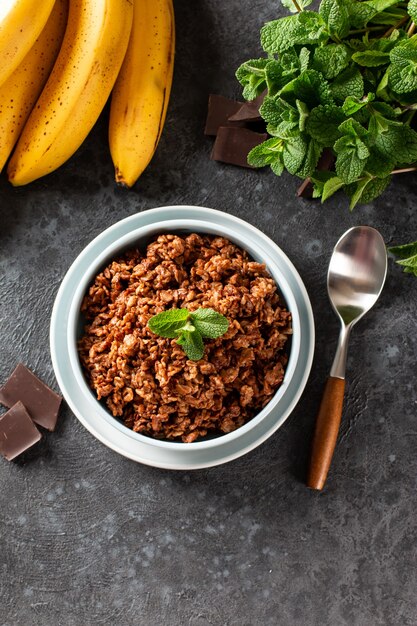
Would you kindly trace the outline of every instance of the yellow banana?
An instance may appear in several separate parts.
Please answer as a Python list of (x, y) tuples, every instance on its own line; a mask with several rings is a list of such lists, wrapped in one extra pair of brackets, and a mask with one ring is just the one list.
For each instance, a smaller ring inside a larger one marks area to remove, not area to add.
[(65, 31), (68, 14), (68, 0), (56, 0), (55, 4), (44, 28), (36, 41), (21, 63), (5, 83), (0, 86), (0, 173), (9, 156), (32, 109), (43, 88), (52, 68), (60, 48)]
[(71, 0), (67, 28), (59, 55), (47, 83), (24, 128), (8, 167), (9, 180), (16, 186), (26, 184), (53, 171), (68, 159), (79, 147), (93, 126), (104, 106), (116, 79), (126, 51), (132, 22), (133, 9), (131, 0)]
[(0, 86), (8, 79), (27, 54), (44, 27), (54, 4), (54, 0), (0, 0)]
[(115, 168), (116, 181), (128, 187), (132, 186), (149, 163), (156, 149), (164, 125), (172, 81), (175, 46), (175, 27), (172, 0), (134, 0), (134, 13), (132, 30), (126, 56), (112, 94), (109, 131), (110, 150)]

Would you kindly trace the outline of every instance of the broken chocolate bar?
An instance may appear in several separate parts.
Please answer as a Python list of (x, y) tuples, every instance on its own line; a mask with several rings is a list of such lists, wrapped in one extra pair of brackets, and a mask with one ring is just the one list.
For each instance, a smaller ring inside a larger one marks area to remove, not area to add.
[(0, 452), (9, 462), (31, 447), (41, 439), (41, 434), (36, 427), (22, 402), (18, 401), (0, 418)]
[(262, 94), (253, 100), (243, 103), (240, 107), (237, 112), (228, 117), (229, 122), (258, 122), (262, 120), (262, 118), (259, 112), (259, 109), (262, 104), (267, 92), (266, 89)]
[(248, 129), (244, 128), (220, 127), (213, 148), (211, 155), (212, 160), (218, 161), (243, 167), (251, 168), (247, 161), (247, 156), (251, 149), (258, 145), (267, 139), (268, 135), (264, 133), (257, 133)]
[[(228, 118), (232, 115), (238, 112), (244, 103), (229, 99), (222, 96), (211, 94), (209, 97), (207, 119), (204, 134), (216, 136), (219, 128), (220, 127), (229, 125)], [(239, 124), (233, 124), (233, 126), (243, 126), (243, 122)]]
[(33, 421), (50, 431), (54, 430), (57, 421), (58, 413), (62, 398), (42, 382), (27, 368), (23, 364), (19, 364), (13, 372), (8, 380), (0, 390), (0, 403), (9, 408), (13, 406), (19, 400), (23, 403)]

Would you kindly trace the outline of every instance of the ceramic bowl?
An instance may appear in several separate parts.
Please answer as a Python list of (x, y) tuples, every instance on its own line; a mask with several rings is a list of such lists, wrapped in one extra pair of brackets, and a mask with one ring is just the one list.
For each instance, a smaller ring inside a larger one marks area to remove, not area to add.
[[(148, 210), (125, 219), (113, 225), (98, 236), (82, 251), (68, 271), (58, 292), (52, 313), (50, 338), (52, 360), (56, 376), (64, 397), (76, 416), (91, 433), (111, 448), (133, 460), (160, 467), (186, 470), (216, 465), (238, 457), (257, 446), (274, 432), (285, 421), (300, 397), (310, 372), (314, 347), (314, 325), (310, 302), (300, 277), (291, 262), (272, 240), (248, 223), (229, 214), (201, 207), (183, 206), (172, 206)], [(134, 432), (117, 419), (98, 401), (87, 383), (80, 364), (77, 349), (77, 341), (82, 331), (83, 321), (80, 311), (81, 302), (93, 279), (109, 261), (125, 250), (136, 246), (143, 248), (155, 235), (166, 233), (197, 232), (224, 236), (246, 250), (254, 260), (265, 263), (276, 283), (292, 315), (293, 332), (287, 365), (283, 382), (268, 404), (246, 424), (232, 432), (190, 443), (159, 440)]]

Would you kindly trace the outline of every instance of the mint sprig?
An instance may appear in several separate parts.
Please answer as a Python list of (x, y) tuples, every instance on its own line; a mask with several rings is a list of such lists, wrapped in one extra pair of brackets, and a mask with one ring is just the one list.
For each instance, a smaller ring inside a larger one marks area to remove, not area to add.
[[(262, 27), (260, 37), (265, 56), (242, 64), (236, 75), (243, 88), (244, 98), (253, 99), (267, 90), (260, 113), (266, 123), (270, 138), (249, 153), (248, 162), (255, 167), (269, 166), (277, 176), (286, 171), (301, 178), (310, 177), (314, 185), (314, 196), (323, 201), (341, 189), (349, 196), (351, 210), (359, 203), (368, 203), (380, 195), (390, 182), (393, 174), (417, 170), (417, 133), (413, 127), (413, 118), (417, 110), (417, 8), (417, 0), (322, 0), (317, 11), (305, 10), (310, 0), (280, 0), (293, 14), (267, 23)], [(325, 177), (317, 167), (323, 150), (331, 151), (335, 163)]]
[(185, 307), (180, 309), (171, 309), (160, 313), (149, 319), (148, 326), (153, 333), (159, 336), (169, 338), (173, 338), (177, 337), (177, 342), (183, 349), (189, 359), (197, 361), (203, 357), (204, 351), (204, 347), (203, 338), (215, 339), (226, 333), (228, 329), (229, 323), (226, 317), (210, 308), (200, 308), (193, 312), (188, 311)]
[(413, 274), (417, 277), (417, 241), (415, 242), (401, 245), (388, 248), (388, 251), (398, 258), (396, 262), (404, 268), (404, 272)]

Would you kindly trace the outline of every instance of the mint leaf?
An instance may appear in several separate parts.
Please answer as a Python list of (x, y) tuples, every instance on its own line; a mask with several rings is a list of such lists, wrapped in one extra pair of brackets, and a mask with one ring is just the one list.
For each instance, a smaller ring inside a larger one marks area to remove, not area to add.
[(399, 43), (390, 53), (391, 64), (388, 70), (388, 83), (391, 88), (399, 94), (407, 93), (417, 89), (417, 36), (413, 36), (409, 40)]
[(283, 144), (282, 139), (273, 137), (273, 138), (267, 140), (261, 144), (253, 148), (248, 155), (248, 163), (254, 167), (263, 167), (267, 165), (275, 166), (275, 172), (281, 174), (284, 168), (282, 155), (283, 149)]
[(388, 156), (380, 151), (378, 147), (374, 145), (370, 147), (370, 155), (367, 161), (366, 166), (366, 171), (370, 173), (373, 177), (383, 178), (389, 176), (394, 168), (396, 163), (395, 155)]
[(236, 72), (236, 77), (237, 79), (243, 87), (243, 97), (248, 100), (253, 100), (264, 91), (266, 84), (266, 79), (265, 68), (269, 61), (269, 59), (261, 58), (259, 59), (253, 59), (245, 62), (240, 66)]
[(352, 116), (365, 106), (370, 102), (374, 100), (375, 96), (373, 93), (369, 93), (367, 96), (360, 99), (354, 96), (348, 96), (342, 106), (342, 109), (346, 116)]
[(182, 331), (178, 338), (176, 343), (180, 345), (190, 360), (198, 361), (203, 357), (204, 351), (204, 346), (201, 334), (197, 331)]
[(384, 156), (390, 160), (395, 157), (396, 163), (403, 164), (410, 164), (417, 161), (417, 133), (407, 125), (396, 122), (390, 122), (386, 131), (378, 133), (375, 139), (375, 145)]
[(302, 163), (298, 170), (297, 169), (296, 175), (304, 178), (312, 175), (316, 168), (323, 149), (323, 148), (318, 142), (313, 139), (309, 139), (308, 143)]
[(397, 4), (398, 0), (368, 0), (370, 1), (358, 2), (350, 2), (348, 5), (349, 16), (352, 27), (359, 29), (365, 27), (369, 21), (374, 19), (377, 15), (392, 6)]
[[(268, 96), (272, 97), (279, 93), (279, 92), (285, 85), (289, 79), (287, 74), (284, 70), (281, 63), (273, 59), (269, 59), (265, 67), (265, 73), (266, 87), (268, 91)], [(298, 72), (294, 71), (294, 75)]]
[(266, 23), (261, 30), (261, 44), (266, 53), (273, 54), (282, 53), (296, 45), (314, 44), (325, 40), (327, 37), (325, 30), (325, 23), (318, 13), (307, 11)]
[(398, 107), (394, 107), (384, 102), (372, 102), (370, 108), (371, 112), (376, 113), (390, 120), (395, 120), (397, 116), (402, 114), (402, 110)]
[(407, 8), (408, 13), (414, 22), (417, 22), (417, 0), (409, 0)]
[(284, 75), (288, 77), (298, 75), (302, 71), (307, 68), (310, 54), (309, 50), (306, 48), (304, 46), (298, 54), (297, 50), (293, 47), (284, 52), (281, 56), (280, 54), (279, 64), (282, 69)]
[[(346, 184), (353, 182), (360, 176), (364, 169), (366, 161), (369, 155), (369, 150), (365, 144), (358, 136), (351, 133), (343, 136), (335, 142), (334, 149), (337, 155), (335, 167), (338, 176)], [(344, 125), (342, 124), (340, 128)]]
[(341, 135), (339, 128), (340, 124), (345, 120), (345, 115), (340, 107), (333, 105), (319, 105), (311, 111), (306, 124), (306, 132), (324, 147), (332, 147), (335, 142)]
[(321, 16), (318, 13), (310, 11), (303, 11), (295, 16), (297, 21), (297, 26), (293, 45), (311, 45), (320, 43), (327, 40), (328, 34), (326, 31), (325, 23)]
[(280, 92), (281, 97), (293, 104), (298, 100), (304, 103), (311, 109), (320, 104), (333, 104), (333, 99), (330, 92), (329, 85), (322, 75), (315, 70), (305, 70), (296, 78), (288, 83)]
[(405, 9), (398, 7), (393, 7), (376, 14), (372, 19), (373, 25), (384, 25), (389, 26), (396, 27), (402, 19), (408, 19), (408, 15)]
[(326, 79), (331, 79), (337, 76), (344, 69), (348, 66), (350, 59), (350, 52), (346, 45), (333, 43), (331, 44), (324, 45), (315, 49), (313, 61), (313, 68), (322, 73)]
[(364, 94), (364, 84), (362, 76), (360, 72), (356, 67), (353, 66), (348, 68), (336, 77), (330, 88), (332, 96), (339, 102), (344, 102), (348, 96), (354, 96), (358, 98), (362, 98)]
[(313, 184), (313, 198), (321, 198), (324, 186), (327, 181), (336, 176), (335, 173), (330, 171), (317, 170), (310, 175), (310, 179)]
[(283, 149), (283, 163), (288, 172), (295, 175), (301, 167), (307, 150), (307, 144), (305, 138), (299, 134), (292, 135), (294, 136), (283, 139), (284, 146)]
[(307, 48), (303, 47), (300, 52), (299, 54), (300, 70), (302, 72), (308, 69), (309, 64), (310, 60), (310, 50)]
[(344, 186), (342, 179), (335, 175), (330, 178), (324, 183), (322, 192), (321, 197), (322, 203)]
[(351, 198), (350, 209), (351, 211), (358, 203), (365, 204), (370, 202), (380, 195), (386, 188), (389, 184), (391, 180), (391, 176), (383, 178), (373, 178), (366, 173), (363, 178), (353, 184), (346, 187), (345, 189), (347, 193)]
[(273, 98), (266, 96), (260, 108), (260, 113), (263, 118), (268, 124), (268, 131), (272, 136), (276, 131), (279, 135), (298, 126), (300, 117), (299, 111), (294, 107), (281, 98)]
[(349, 118), (340, 124), (339, 129), (341, 133), (349, 135), (353, 137), (358, 137), (364, 139), (368, 136), (367, 130), (358, 122), (352, 118)]
[(359, 65), (365, 67), (377, 67), (382, 65), (386, 65), (390, 61), (390, 57), (388, 53), (382, 52), (375, 50), (366, 50), (362, 52), (355, 52), (352, 56), (352, 60)]
[(284, 170), (284, 165), (282, 159), (282, 155), (281, 158), (276, 160), (270, 164), (271, 169), (274, 173), (276, 175), (280, 177)]
[(319, 11), (320, 14), (326, 23), (328, 31), (331, 37), (338, 39), (342, 39), (348, 35), (350, 26), (350, 19), (347, 4), (344, 0), (322, 0), (320, 4)]
[(417, 276), (417, 241), (412, 243), (389, 247), (388, 250), (390, 252), (399, 259), (396, 262), (403, 267), (405, 272), (415, 274), (413, 275)]
[(272, 54), (282, 53), (293, 46), (295, 43), (296, 33), (298, 26), (297, 17), (295, 14), (294, 16), (290, 16), (266, 23), (261, 30), (261, 44), (265, 52)]
[(348, 190), (348, 195), (351, 194), (351, 200), (349, 208), (352, 212), (353, 209), (361, 199), (363, 195), (368, 184), (372, 181), (372, 177), (368, 176), (364, 176), (363, 178), (355, 182), (355, 184), (351, 186), (350, 190)]
[(152, 332), (160, 336), (168, 338), (173, 338), (178, 337), (177, 343), (182, 346), (188, 357), (193, 360), (198, 360), (202, 358), (204, 351), (203, 337), (216, 338), (224, 334), (227, 330), (229, 324), (227, 318), (212, 309), (199, 308), (197, 311), (190, 313), (186, 308), (181, 309), (172, 309), (153, 316), (148, 322), (148, 326)]
[(345, 146), (341, 142), (338, 146), (339, 153), (336, 160), (336, 165), (335, 165), (337, 174), (346, 184), (352, 182), (360, 176), (364, 169), (365, 165), (365, 160), (360, 158), (357, 152), (355, 145), (346, 144), (345, 138), (343, 138)]
[(226, 317), (210, 308), (200, 308), (190, 314), (192, 322), (195, 327), (203, 337), (211, 338), (213, 339), (221, 336), (227, 332), (229, 325), (229, 323)]
[(184, 309), (171, 309), (160, 313), (149, 319), (148, 326), (152, 332), (162, 337), (173, 338), (177, 336), (179, 331), (186, 323), (190, 314), (187, 309), (183, 308)]

